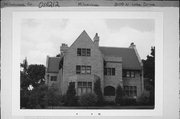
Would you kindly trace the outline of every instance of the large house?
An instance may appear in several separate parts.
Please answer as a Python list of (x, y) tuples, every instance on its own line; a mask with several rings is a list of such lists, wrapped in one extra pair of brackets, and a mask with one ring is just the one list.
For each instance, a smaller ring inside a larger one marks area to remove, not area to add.
[(101, 87), (103, 94), (105, 100), (109, 101), (113, 101), (115, 97), (116, 93), (116, 89), (119, 84), (123, 88), (125, 95), (129, 97), (136, 98), (142, 94), (143, 90), (143, 68), (142, 63), (135, 46), (132, 42), (129, 47), (125, 48), (117, 47), (103, 47), (99, 46), (99, 37), (96, 32), (94, 39), (93, 37), (93, 41), (84, 30), (69, 48), (67, 44), (63, 43), (60, 49), (60, 57), (51, 57), (47, 56), (47, 67), (45, 76), (46, 80), (46, 84), (49, 86), (56, 86), (59, 90), (59, 94), (65, 94), (68, 88), (69, 83), (73, 83), (75, 86), (76, 94), (79, 96), (85, 93), (93, 92), (94, 82), (99, 78), (101, 82)]

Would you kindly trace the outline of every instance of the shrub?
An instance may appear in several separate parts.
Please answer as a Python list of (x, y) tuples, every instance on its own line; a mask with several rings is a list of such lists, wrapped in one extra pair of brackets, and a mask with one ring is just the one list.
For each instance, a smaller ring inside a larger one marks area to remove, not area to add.
[(138, 97), (137, 101), (138, 105), (150, 105), (150, 100), (147, 94), (146, 93), (142, 93), (140, 97)]
[(117, 104), (113, 101), (104, 101), (104, 106), (115, 106)]
[(47, 104), (48, 104), (47, 101), (47, 91), (48, 89), (46, 85), (41, 85), (37, 88), (33, 89), (30, 93), (29, 98), (27, 104), (27, 108), (30, 109), (34, 109), (38, 108), (38, 109), (42, 108), (46, 108)]
[(88, 94), (84, 94), (80, 96), (80, 100), (79, 101), (80, 105), (85, 106), (95, 106), (97, 102), (97, 95), (93, 93), (86, 93)]
[(97, 96), (97, 101), (96, 105), (101, 106), (103, 105), (104, 101), (102, 92), (101, 88), (101, 84), (99, 76), (98, 79), (95, 81), (94, 86), (94, 92)]
[(123, 100), (123, 90), (119, 84), (116, 90), (116, 95), (115, 100), (116, 104), (117, 104), (121, 105)]
[(76, 106), (77, 104), (77, 98), (75, 89), (75, 85), (73, 83), (69, 83), (68, 89), (66, 94), (64, 98), (65, 98), (65, 105), (68, 106)]
[(126, 106), (132, 106), (137, 105), (136, 100), (135, 98), (132, 98), (125, 96), (122, 98), (122, 102), (121, 105)]
[(49, 87), (47, 94), (48, 106), (61, 106), (62, 104), (62, 97), (59, 93), (58, 95), (58, 91), (57, 88), (51, 87), (50, 89)]

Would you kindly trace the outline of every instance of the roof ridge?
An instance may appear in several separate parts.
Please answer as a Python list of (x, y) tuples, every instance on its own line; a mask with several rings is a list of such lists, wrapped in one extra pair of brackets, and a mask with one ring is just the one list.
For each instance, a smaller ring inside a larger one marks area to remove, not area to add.
[(101, 48), (122, 48), (127, 49), (131, 49), (133, 48), (125, 47), (114, 47), (102, 46), (98, 46)]

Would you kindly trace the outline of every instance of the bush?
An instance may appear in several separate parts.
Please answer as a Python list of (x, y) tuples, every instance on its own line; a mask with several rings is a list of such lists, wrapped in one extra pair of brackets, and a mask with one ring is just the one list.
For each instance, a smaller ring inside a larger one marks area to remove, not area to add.
[(98, 79), (95, 81), (94, 86), (94, 92), (97, 96), (97, 101), (96, 105), (101, 106), (103, 105), (104, 101), (102, 92), (100, 79), (98, 76)]
[(137, 105), (136, 100), (135, 98), (131, 98), (126, 96), (122, 98), (122, 102), (121, 105), (126, 106), (133, 106)]
[(80, 98), (79, 102), (81, 106), (95, 106), (97, 102), (97, 95), (93, 93), (86, 93), (88, 94), (84, 94), (80, 96)]
[(62, 104), (62, 96), (59, 94), (57, 93), (59, 93), (57, 89), (58, 88), (51, 87), (50, 89), (49, 87), (47, 94), (48, 106), (61, 106)]
[(147, 94), (143, 93), (142, 94), (137, 100), (137, 104), (140, 105), (150, 105), (150, 100)]
[(123, 100), (123, 90), (120, 85), (119, 85), (116, 90), (116, 96), (115, 100), (116, 104), (117, 104), (121, 105)]
[(47, 102), (47, 93), (48, 89), (46, 85), (41, 85), (37, 88), (33, 89), (30, 93), (27, 104), (27, 107), (25, 108), (32, 109), (38, 109), (36, 108), (41, 109), (47, 108), (46, 107), (48, 103)]
[(76, 95), (75, 86), (73, 83), (69, 83), (68, 89), (66, 94), (64, 98), (66, 99), (64, 100), (64, 102), (65, 100), (64, 105), (69, 106), (76, 106), (77, 105), (77, 101), (78, 99)]
[(104, 106), (115, 106), (117, 104), (113, 101), (104, 101)]

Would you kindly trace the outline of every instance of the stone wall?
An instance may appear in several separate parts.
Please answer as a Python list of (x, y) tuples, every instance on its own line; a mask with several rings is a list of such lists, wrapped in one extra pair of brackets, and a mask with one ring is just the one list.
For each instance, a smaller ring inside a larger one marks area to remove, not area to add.
[[(104, 85), (103, 76), (103, 60), (102, 55), (100, 51), (97, 46), (94, 45), (92, 40), (88, 37), (85, 35), (81, 35), (72, 45), (68, 50), (65, 55), (64, 57), (63, 72), (63, 93), (66, 93), (68, 86), (69, 77), (74, 77), (72, 76), (79, 75), (77, 76), (82, 78), (80, 79), (84, 79), (85, 82), (88, 78), (88, 80), (93, 76), (91, 75), (96, 75), (100, 77), (101, 81), (101, 84)], [(91, 66), (91, 74), (76, 74), (76, 65), (86, 65)], [(91, 50), (91, 56), (77, 56), (77, 48), (90, 48)], [(83, 76), (86, 75), (86, 77)]]

